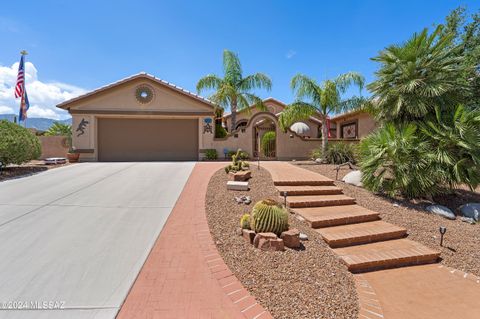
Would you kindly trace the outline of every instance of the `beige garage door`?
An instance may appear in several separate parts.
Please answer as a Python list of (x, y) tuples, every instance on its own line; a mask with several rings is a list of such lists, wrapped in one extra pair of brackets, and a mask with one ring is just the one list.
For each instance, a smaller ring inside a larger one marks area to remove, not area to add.
[(106, 119), (98, 119), (98, 153), (99, 161), (146, 161), (179, 160), (198, 160), (198, 120), (194, 119)]

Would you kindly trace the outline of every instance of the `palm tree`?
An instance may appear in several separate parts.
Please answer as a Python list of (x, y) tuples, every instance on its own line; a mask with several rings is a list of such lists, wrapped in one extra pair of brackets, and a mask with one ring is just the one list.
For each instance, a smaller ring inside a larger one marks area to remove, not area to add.
[(305, 120), (314, 115), (320, 115), (322, 123), (322, 154), (326, 153), (328, 142), (328, 131), (326, 123), (329, 114), (350, 110), (361, 106), (365, 100), (360, 97), (355, 97), (346, 100), (342, 100), (341, 95), (352, 85), (357, 85), (361, 91), (364, 84), (364, 77), (358, 73), (354, 72), (350, 72), (340, 75), (332, 80), (327, 80), (319, 84), (314, 79), (302, 74), (298, 74), (291, 79), (291, 87), (296, 97), (296, 101), (287, 107), (280, 116), (279, 121), (281, 127), (285, 132), (294, 122)]
[(266, 108), (263, 104), (262, 99), (250, 92), (255, 89), (265, 89), (270, 90), (272, 85), (271, 80), (268, 76), (262, 73), (257, 73), (243, 77), (241, 64), (237, 54), (224, 49), (223, 56), (223, 65), (224, 73), (223, 78), (213, 74), (209, 74), (198, 81), (196, 88), (198, 93), (204, 90), (216, 90), (209, 98), (214, 103), (224, 108), (230, 107), (231, 113), (231, 132), (235, 130), (236, 126), (236, 115), (237, 111), (247, 108), (252, 105), (261, 109)]
[(373, 93), (373, 112), (379, 120), (386, 122), (391, 121), (398, 123), (405, 123), (413, 121), (422, 120), (426, 115), (434, 113), (435, 106), (439, 106), (443, 109), (452, 105), (456, 105), (465, 101), (469, 89), (467, 84), (462, 79), (468, 68), (463, 62), (463, 58), (459, 53), (460, 47), (453, 44), (453, 33), (443, 33), (443, 26), (439, 26), (430, 35), (426, 28), (420, 34), (415, 33), (407, 42), (399, 45), (392, 45), (380, 52), (379, 56), (371, 59), (380, 63), (380, 67), (376, 74), (377, 80), (368, 85), (368, 89)]
[(71, 135), (71, 125), (66, 124), (59, 122), (54, 122), (53, 124), (45, 133), (46, 136), (67, 136)]

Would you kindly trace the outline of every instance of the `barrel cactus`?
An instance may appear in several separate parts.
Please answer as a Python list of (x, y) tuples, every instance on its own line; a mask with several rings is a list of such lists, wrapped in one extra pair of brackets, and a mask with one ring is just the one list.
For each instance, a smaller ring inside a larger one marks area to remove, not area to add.
[(264, 232), (272, 232), (279, 235), (284, 231), (288, 230), (288, 213), (286, 209), (276, 201), (268, 199), (256, 203), (253, 208), (251, 213), (250, 224), (251, 229), (257, 233)]
[(244, 229), (250, 229), (250, 222), (251, 218), (250, 214), (245, 214), (241, 217), (240, 224), (241, 228)]

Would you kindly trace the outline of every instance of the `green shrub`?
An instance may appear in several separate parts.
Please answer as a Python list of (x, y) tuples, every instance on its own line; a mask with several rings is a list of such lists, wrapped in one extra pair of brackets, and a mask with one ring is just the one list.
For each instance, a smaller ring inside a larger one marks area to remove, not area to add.
[(325, 155), (325, 159), (328, 163), (333, 164), (342, 164), (347, 162), (356, 163), (356, 154), (357, 150), (355, 145), (350, 143), (336, 142), (329, 144)]
[(4, 166), (10, 164), (21, 164), (37, 158), (41, 155), (41, 145), (39, 139), (28, 130), (14, 123), (9, 122), (3, 119), (0, 123), (0, 161)]
[(219, 123), (218, 122), (215, 126), (215, 138), (222, 138), (226, 137), (228, 133), (227, 132), (225, 128)]
[(364, 139), (362, 141), (360, 145), (360, 156), (361, 160), (360, 165), (362, 173), (362, 180), (364, 187), (372, 191), (384, 193), (392, 197), (399, 194), (410, 198), (420, 197), (427, 195), (433, 195), (439, 191), (439, 184), (441, 172), (437, 171), (432, 160), (429, 152), (430, 148), (428, 142), (417, 135), (418, 131), (416, 125), (412, 124), (404, 125), (396, 127), (392, 124), (386, 124), (386, 125)]
[(45, 132), (45, 136), (70, 136), (71, 134), (71, 125), (66, 124), (58, 122), (54, 122), (54, 124)]
[(282, 232), (288, 230), (288, 214), (287, 210), (274, 200), (267, 199), (256, 203), (252, 210), (250, 219), (251, 223), (250, 227), (257, 233), (266, 232), (272, 232), (280, 236)]
[(323, 155), (322, 152), (321, 148), (315, 148), (317, 149), (313, 149), (310, 153), (310, 157), (314, 160), (319, 159), (317, 158), (322, 158)]
[(206, 149), (205, 152), (205, 159), (210, 160), (216, 160), (218, 157), (216, 149)]
[(270, 131), (265, 133), (262, 137), (261, 142), (261, 149), (263, 154), (268, 157), (273, 157), (275, 152), (275, 148), (276, 134), (274, 131)]

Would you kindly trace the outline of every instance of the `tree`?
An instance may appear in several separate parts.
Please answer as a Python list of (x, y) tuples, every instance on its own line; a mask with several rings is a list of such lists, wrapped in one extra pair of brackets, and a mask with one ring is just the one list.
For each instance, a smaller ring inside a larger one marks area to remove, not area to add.
[(225, 108), (230, 106), (231, 114), (231, 131), (234, 131), (236, 127), (236, 115), (237, 111), (247, 108), (252, 105), (261, 109), (265, 109), (262, 99), (251, 92), (255, 89), (265, 89), (270, 90), (272, 85), (271, 80), (268, 76), (262, 73), (257, 73), (244, 77), (240, 61), (237, 54), (224, 49), (223, 56), (223, 67), (224, 73), (223, 78), (213, 74), (209, 74), (198, 81), (196, 88), (198, 93), (205, 90), (212, 90), (216, 91), (208, 98), (213, 102), (218, 105)]
[(480, 109), (480, 11), (468, 17), (465, 7), (458, 7), (447, 16), (444, 26), (443, 34), (453, 34), (453, 41), (452, 45), (458, 45), (460, 49), (457, 54), (462, 58), (462, 63), (464, 64), (465, 72), (462, 76), (462, 81), (473, 88), (467, 92), (466, 105), (469, 108), (475, 108)]
[(372, 103), (371, 107), (378, 120), (386, 122), (391, 121), (398, 123), (407, 123), (411, 121), (422, 120), (428, 113), (432, 114), (437, 106), (443, 109), (465, 102), (467, 94), (470, 90), (467, 83), (462, 80), (467, 68), (460, 55), (461, 47), (452, 43), (454, 36), (451, 32), (444, 33), (444, 28), (441, 24), (430, 35), (425, 28), (420, 34), (415, 33), (410, 39), (403, 44), (390, 46), (380, 52), (379, 56), (371, 59), (382, 64), (376, 73), (377, 79), (366, 87), (372, 92)]
[(319, 84), (314, 79), (302, 74), (298, 74), (291, 79), (291, 87), (296, 97), (296, 101), (284, 109), (280, 116), (279, 121), (281, 127), (285, 132), (294, 122), (306, 120), (311, 116), (320, 114), (322, 125), (322, 153), (325, 154), (328, 143), (328, 129), (326, 123), (328, 114), (350, 110), (361, 106), (365, 99), (356, 97), (350, 99), (342, 100), (342, 96), (351, 85), (357, 85), (361, 91), (364, 84), (364, 77), (358, 73), (354, 72), (349, 72), (338, 76), (338, 77), (332, 80), (327, 80)]
[(71, 125), (66, 124), (58, 122), (54, 122), (53, 124), (45, 133), (46, 136), (67, 136), (71, 135)]

